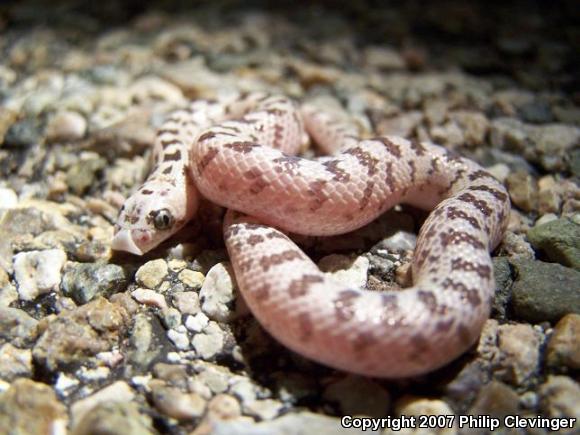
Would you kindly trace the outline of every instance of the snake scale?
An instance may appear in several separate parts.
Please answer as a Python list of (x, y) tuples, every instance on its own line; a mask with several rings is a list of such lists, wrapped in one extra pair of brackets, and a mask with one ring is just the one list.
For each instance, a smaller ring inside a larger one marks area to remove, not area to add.
[[(506, 228), (510, 207), (509, 198), (502, 184), (475, 163), (434, 144), (389, 136), (362, 140), (354, 128), (338, 123), (330, 116), (307, 105), (301, 107), (287, 97), (252, 92), (223, 101), (200, 100), (172, 114), (159, 129), (153, 152), (155, 165), (148, 179), (122, 206), (111, 247), (141, 256), (180, 229), (196, 215), (202, 196), (228, 209), (224, 222), (224, 238), (241, 293), (256, 318), (269, 333), (286, 346), (307, 357), (332, 367), (364, 375), (391, 378), (414, 376), (437, 369), (467, 350), (477, 339), (488, 316), (495, 288), (490, 251), (498, 245)], [(432, 210), (419, 234), (412, 264), (413, 286), (404, 290), (380, 292), (342, 286), (325, 275), (284, 232), (314, 235), (335, 235), (359, 228), (400, 202)], [(309, 136), (324, 150), (334, 154), (310, 160), (296, 156)]]

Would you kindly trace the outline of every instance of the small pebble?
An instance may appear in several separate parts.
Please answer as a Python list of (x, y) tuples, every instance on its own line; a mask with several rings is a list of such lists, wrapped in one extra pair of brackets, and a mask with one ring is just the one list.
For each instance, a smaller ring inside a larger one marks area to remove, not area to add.
[(163, 310), (167, 309), (167, 304), (163, 295), (153, 290), (140, 288), (131, 292), (131, 296), (137, 301), (144, 304), (157, 307)]
[(545, 321), (556, 322), (565, 315), (569, 313), (575, 313), (580, 314), (580, 292), (573, 290), (578, 288), (577, 284), (580, 280), (580, 272), (557, 264), (525, 259), (517, 259), (510, 262), (516, 273), (516, 279), (512, 287), (512, 297), (510, 303), (516, 318), (537, 323)]
[(536, 225), (528, 232), (527, 236), (534, 248), (541, 253), (546, 255), (550, 260), (575, 269), (580, 271), (580, 224), (574, 222), (570, 219), (562, 218), (545, 223)]
[(212, 321), (208, 324), (203, 333), (198, 333), (193, 337), (192, 344), (197, 353), (205, 360), (211, 359), (221, 351), (223, 347), (225, 338), (223, 332), (216, 323)]
[(70, 407), (73, 424), (78, 423), (95, 408), (99, 405), (114, 402), (130, 402), (135, 396), (135, 394), (128, 384), (123, 381), (117, 381), (112, 384), (105, 387), (89, 396), (76, 401)]
[(361, 256), (354, 258), (342, 255), (333, 254), (322, 258), (318, 263), (320, 269), (337, 281), (346, 286), (356, 288), (364, 288), (367, 282), (368, 272), (370, 262), (368, 258)]
[(7, 430), (5, 433), (16, 434), (46, 434), (65, 435), (68, 419), (66, 407), (60, 402), (52, 388), (44, 383), (37, 382), (24, 378), (15, 380), (5, 392), (0, 395), (0, 426)]
[(227, 420), (236, 418), (240, 416), (242, 411), (239, 401), (231, 395), (227, 394), (218, 394), (212, 398), (208, 404), (208, 413), (211, 418), (222, 420)]
[(30, 349), (19, 349), (10, 344), (9, 342), (0, 347), (0, 378), (6, 380), (12, 380), (19, 377), (32, 377), (32, 353)]
[(172, 295), (172, 302), (175, 307), (183, 314), (188, 314), (192, 315), (197, 314), (200, 310), (200, 304), (198, 292), (188, 291), (178, 292)]
[[(179, 332), (174, 329), (167, 330), (167, 336), (176, 347), (180, 350), (185, 350), (189, 349), (190, 345), (189, 339), (187, 333)], [(195, 341), (194, 346), (195, 348)]]
[(40, 295), (56, 290), (61, 282), (61, 272), (67, 258), (66, 254), (63, 250), (57, 249), (49, 249), (51, 250), (22, 252), (15, 255), (13, 260), (14, 270), (14, 276), (18, 285), (17, 289), (21, 300), (28, 301), (33, 300)]
[(164, 386), (160, 386), (152, 390), (152, 397), (154, 405), (158, 410), (172, 418), (179, 420), (188, 420), (199, 417), (203, 414), (206, 406), (205, 399), (194, 393), (182, 393), (178, 388)]
[(388, 391), (382, 386), (370, 379), (352, 375), (348, 375), (343, 379), (329, 385), (325, 390), (323, 395), (326, 400), (330, 400), (338, 403), (343, 414), (354, 415), (364, 414), (371, 416), (382, 416), (386, 414), (390, 406), (390, 396)]
[(547, 347), (547, 363), (554, 368), (565, 366), (573, 370), (580, 370), (580, 314), (568, 314), (561, 319), (556, 325)]
[(164, 279), (168, 273), (168, 266), (165, 260), (161, 259), (156, 259), (146, 263), (138, 269), (135, 276), (138, 284), (150, 289), (155, 289)]
[(81, 139), (85, 136), (87, 129), (87, 121), (82, 115), (76, 112), (68, 111), (64, 111), (56, 114), (50, 121), (47, 127), (46, 135), (48, 140), (52, 142), (59, 141), (73, 141)]
[(204, 313), (200, 312), (193, 316), (188, 316), (185, 322), (185, 325), (187, 329), (193, 332), (202, 332), (204, 328), (208, 325), (209, 319)]
[[(575, 428), (580, 420), (580, 386), (577, 382), (570, 378), (565, 376), (548, 376), (548, 380), (539, 387), (540, 407), (544, 414), (552, 418), (576, 418)], [(563, 430), (559, 433), (577, 433), (574, 428)]]
[(18, 196), (13, 190), (8, 188), (0, 187), (0, 209), (5, 209), (14, 208), (18, 203)]
[(219, 263), (212, 267), (208, 272), (200, 291), (200, 299), (202, 310), (209, 318), (219, 321), (225, 321), (229, 319), (232, 314), (230, 306), (233, 302), (235, 296), (234, 291), (234, 276), (230, 266), (223, 263)]
[(542, 343), (542, 339), (539, 334), (531, 325), (525, 324), (520, 324), (510, 325), (506, 324), (499, 327), (498, 336), (498, 345), (501, 355), (498, 359), (497, 363), (496, 374), (502, 379), (515, 385), (522, 385), (534, 375), (538, 369), (540, 361), (540, 347)]
[(202, 286), (204, 282), (205, 276), (200, 272), (195, 271), (188, 269), (183, 269), (178, 275), (178, 279), (182, 282), (187, 286), (195, 290), (199, 290)]

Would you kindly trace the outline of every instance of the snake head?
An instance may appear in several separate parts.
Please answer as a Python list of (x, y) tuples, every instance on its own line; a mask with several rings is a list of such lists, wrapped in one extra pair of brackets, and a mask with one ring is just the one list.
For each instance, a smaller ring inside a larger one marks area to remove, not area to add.
[(136, 255), (142, 255), (154, 248), (171, 236), (180, 229), (190, 220), (197, 210), (197, 195), (192, 193), (188, 190), (192, 186), (174, 186), (171, 182), (160, 180), (154, 180), (146, 183), (136, 192), (128, 198), (121, 209), (115, 228), (111, 249), (129, 252)]

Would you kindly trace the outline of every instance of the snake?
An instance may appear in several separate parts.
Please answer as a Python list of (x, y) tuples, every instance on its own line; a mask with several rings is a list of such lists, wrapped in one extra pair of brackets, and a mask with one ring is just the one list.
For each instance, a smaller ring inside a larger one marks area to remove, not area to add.
[[(153, 148), (154, 167), (143, 185), (123, 203), (115, 226), (111, 248), (142, 256), (195, 219), (204, 198), (227, 209), (223, 225), (224, 240), (241, 295), (261, 326), (284, 346), (318, 363), (359, 375), (384, 378), (405, 378), (433, 372), (466, 352), (477, 341), (490, 312), (495, 290), (491, 252), (499, 245), (507, 226), (511, 202), (503, 185), (477, 163), (431, 142), (392, 136), (362, 138), (357, 128), (308, 103), (302, 104), (284, 95), (254, 92), (227, 98), (194, 101), (186, 108), (174, 111), (159, 128)], [(411, 264), (412, 286), (399, 290), (376, 291), (344, 285), (322, 271), (290, 238), (291, 233), (322, 236), (342, 234), (364, 226), (392, 207), (402, 203), (430, 211), (418, 234)], [(309, 141), (316, 143), (325, 155), (307, 159), (298, 155)]]

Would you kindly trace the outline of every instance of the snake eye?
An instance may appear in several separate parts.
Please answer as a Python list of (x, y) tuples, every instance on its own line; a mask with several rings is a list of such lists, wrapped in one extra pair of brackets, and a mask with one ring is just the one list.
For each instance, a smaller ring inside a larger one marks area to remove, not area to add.
[(156, 214), (154, 218), (154, 225), (156, 229), (163, 230), (170, 228), (174, 224), (174, 219), (171, 213), (168, 209), (160, 209)]

